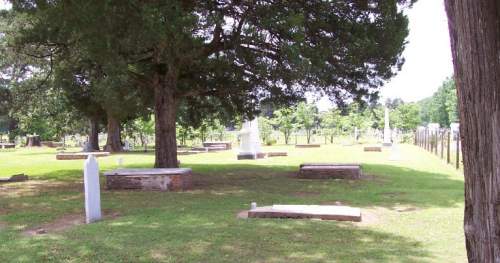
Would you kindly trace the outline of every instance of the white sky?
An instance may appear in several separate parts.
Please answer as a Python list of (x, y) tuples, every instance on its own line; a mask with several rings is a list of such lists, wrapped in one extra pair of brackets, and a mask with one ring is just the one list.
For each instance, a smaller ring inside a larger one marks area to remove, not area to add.
[(453, 69), (447, 20), (443, 0), (418, 0), (411, 9), (407, 12), (410, 22), (410, 30), (408, 38), (408, 43), (403, 54), (406, 60), (401, 72), (384, 86), (381, 91), (382, 98), (401, 98), (405, 101), (416, 101), (430, 96), (435, 92), (445, 79), (453, 74)]
[[(387, 98), (401, 98), (407, 102), (416, 101), (432, 95), (438, 88), (445, 79), (453, 74), (453, 68), (449, 41), (449, 37), (446, 13), (445, 13), (443, 0), (418, 0), (411, 9), (407, 11), (410, 22), (409, 26), (410, 30), (408, 38), (408, 43), (403, 54), (406, 60), (401, 71), (381, 89), (382, 102)], [(330, 104), (327, 98), (323, 98), (317, 103), (321, 110), (328, 108)], [(0, 0), (0, 9), (8, 8), (11, 4), (6, 4), (5, 0)]]
[[(406, 60), (401, 71), (384, 86), (381, 89), (381, 102), (384, 102), (386, 98), (400, 98), (407, 102), (417, 101), (430, 96), (435, 92), (446, 78), (452, 76), (453, 70), (447, 20), (443, 0), (418, 0), (411, 9), (407, 11), (409, 19), (409, 35), (407, 39), (408, 43), (402, 55)], [(325, 110), (332, 106), (327, 98), (323, 98), (317, 103), (320, 110)]]

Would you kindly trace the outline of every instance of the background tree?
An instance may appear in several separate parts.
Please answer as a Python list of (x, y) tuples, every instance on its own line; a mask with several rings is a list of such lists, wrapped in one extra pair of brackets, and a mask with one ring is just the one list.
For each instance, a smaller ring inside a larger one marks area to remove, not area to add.
[(309, 104), (305, 102), (302, 102), (297, 105), (294, 115), (297, 125), (306, 132), (306, 137), (308, 145), (310, 142), (314, 127), (316, 128), (318, 121), (318, 111), (317, 107), (313, 104)]
[(421, 118), (423, 123), (439, 123), (443, 127), (449, 127), (450, 123), (458, 121), (457, 106), (457, 99), (456, 92), (455, 83), (453, 79), (449, 78), (450, 79), (445, 80), (435, 93), (431, 97), (423, 99), (419, 103), (421, 111)]
[(392, 128), (397, 128), (407, 132), (415, 130), (421, 123), (420, 108), (417, 103), (402, 103), (397, 108), (392, 111), (391, 116), (391, 123)]
[(445, 5), (448, 16), (451, 46), (458, 97), (460, 117), (460, 132), (464, 165), (465, 187), (465, 199), (464, 226), (467, 251), (469, 262), (500, 262), (500, 215), (499, 211), (500, 181), (500, 77), (500, 11), (500, 3), (496, 0), (445, 0)]
[(292, 134), (294, 127), (294, 117), (293, 112), (294, 108), (283, 108), (276, 111), (274, 111), (274, 115), (271, 121), (274, 126), (278, 127), (278, 129), (284, 136), (285, 144), (289, 144), (290, 136)]
[(177, 167), (175, 126), (178, 107), (183, 101), (209, 97), (218, 102), (229, 112), (237, 112), (250, 117), (254, 115), (260, 101), (267, 99), (284, 102), (294, 101), (304, 97), (306, 91), (323, 91), (339, 104), (350, 98), (359, 99), (375, 99), (379, 86), (399, 69), (403, 62), (400, 56), (404, 46), (408, 22), (402, 9), (413, 2), (409, 0), (387, 1), (372, 5), (362, 1), (335, 2), (323, 1), (220, 2), (190, 1), (93, 1), (91, 5), (85, 0), (66, 2), (13, 0), (13, 11), (28, 16), (36, 17), (30, 27), (19, 31), (48, 32), (54, 37), (37, 42), (46, 45), (55, 45), (69, 36), (82, 48), (89, 52), (92, 61), (115, 63), (114, 56), (119, 55), (130, 65), (126, 68), (140, 85), (149, 87), (154, 94), (156, 142), (155, 167)]
[(338, 133), (341, 126), (340, 114), (340, 110), (336, 109), (330, 109), (329, 111), (323, 112), (321, 113), (320, 117), (322, 132), (325, 136), (328, 136), (330, 143), (333, 143), (334, 139), (334, 138)]
[(271, 144), (271, 138), (273, 131), (273, 127), (269, 118), (263, 116), (259, 116), (261, 117), (258, 117), (258, 121), (260, 137), (263, 143), (267, 144)]

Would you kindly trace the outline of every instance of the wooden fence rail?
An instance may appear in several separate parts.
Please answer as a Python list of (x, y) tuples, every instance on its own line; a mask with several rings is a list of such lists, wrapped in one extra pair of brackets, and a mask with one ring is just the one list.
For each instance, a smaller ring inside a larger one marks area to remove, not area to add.
[(446, 157), (446, 162), (451, 165), (452, 161), (452, 156), (455, 155), (454, 162), (456, 169), (460, 168), (461, 157), (460, 148), (460, 135), (458, 131), (454, 133), (449, 129), (430, 130), (428, 129), (420, 129), (415, 132), (414, 144), (434, 154), (444, 160)]

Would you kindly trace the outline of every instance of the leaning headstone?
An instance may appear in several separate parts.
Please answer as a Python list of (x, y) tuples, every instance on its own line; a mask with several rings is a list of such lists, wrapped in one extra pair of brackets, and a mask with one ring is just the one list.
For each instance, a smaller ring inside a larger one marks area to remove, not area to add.
[(93, 155), (89, 155), (87, 159), (84, 164), (84, 177), (85, 199), (86, 223), (88, 224), (100, 220), (102, 217), (101, 213), (100, 196), (99, 171), (98, 163), (96, 159)]

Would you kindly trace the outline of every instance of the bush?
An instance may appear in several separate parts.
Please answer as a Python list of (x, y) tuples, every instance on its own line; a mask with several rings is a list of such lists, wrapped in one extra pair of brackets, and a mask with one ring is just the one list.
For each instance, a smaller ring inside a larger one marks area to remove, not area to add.
[(277, 140), (275, 139), (268, 139), (268, 141), (267, 139), (265, 143), (268, 147), (269, 146), (273, 145), (277, 143)]

